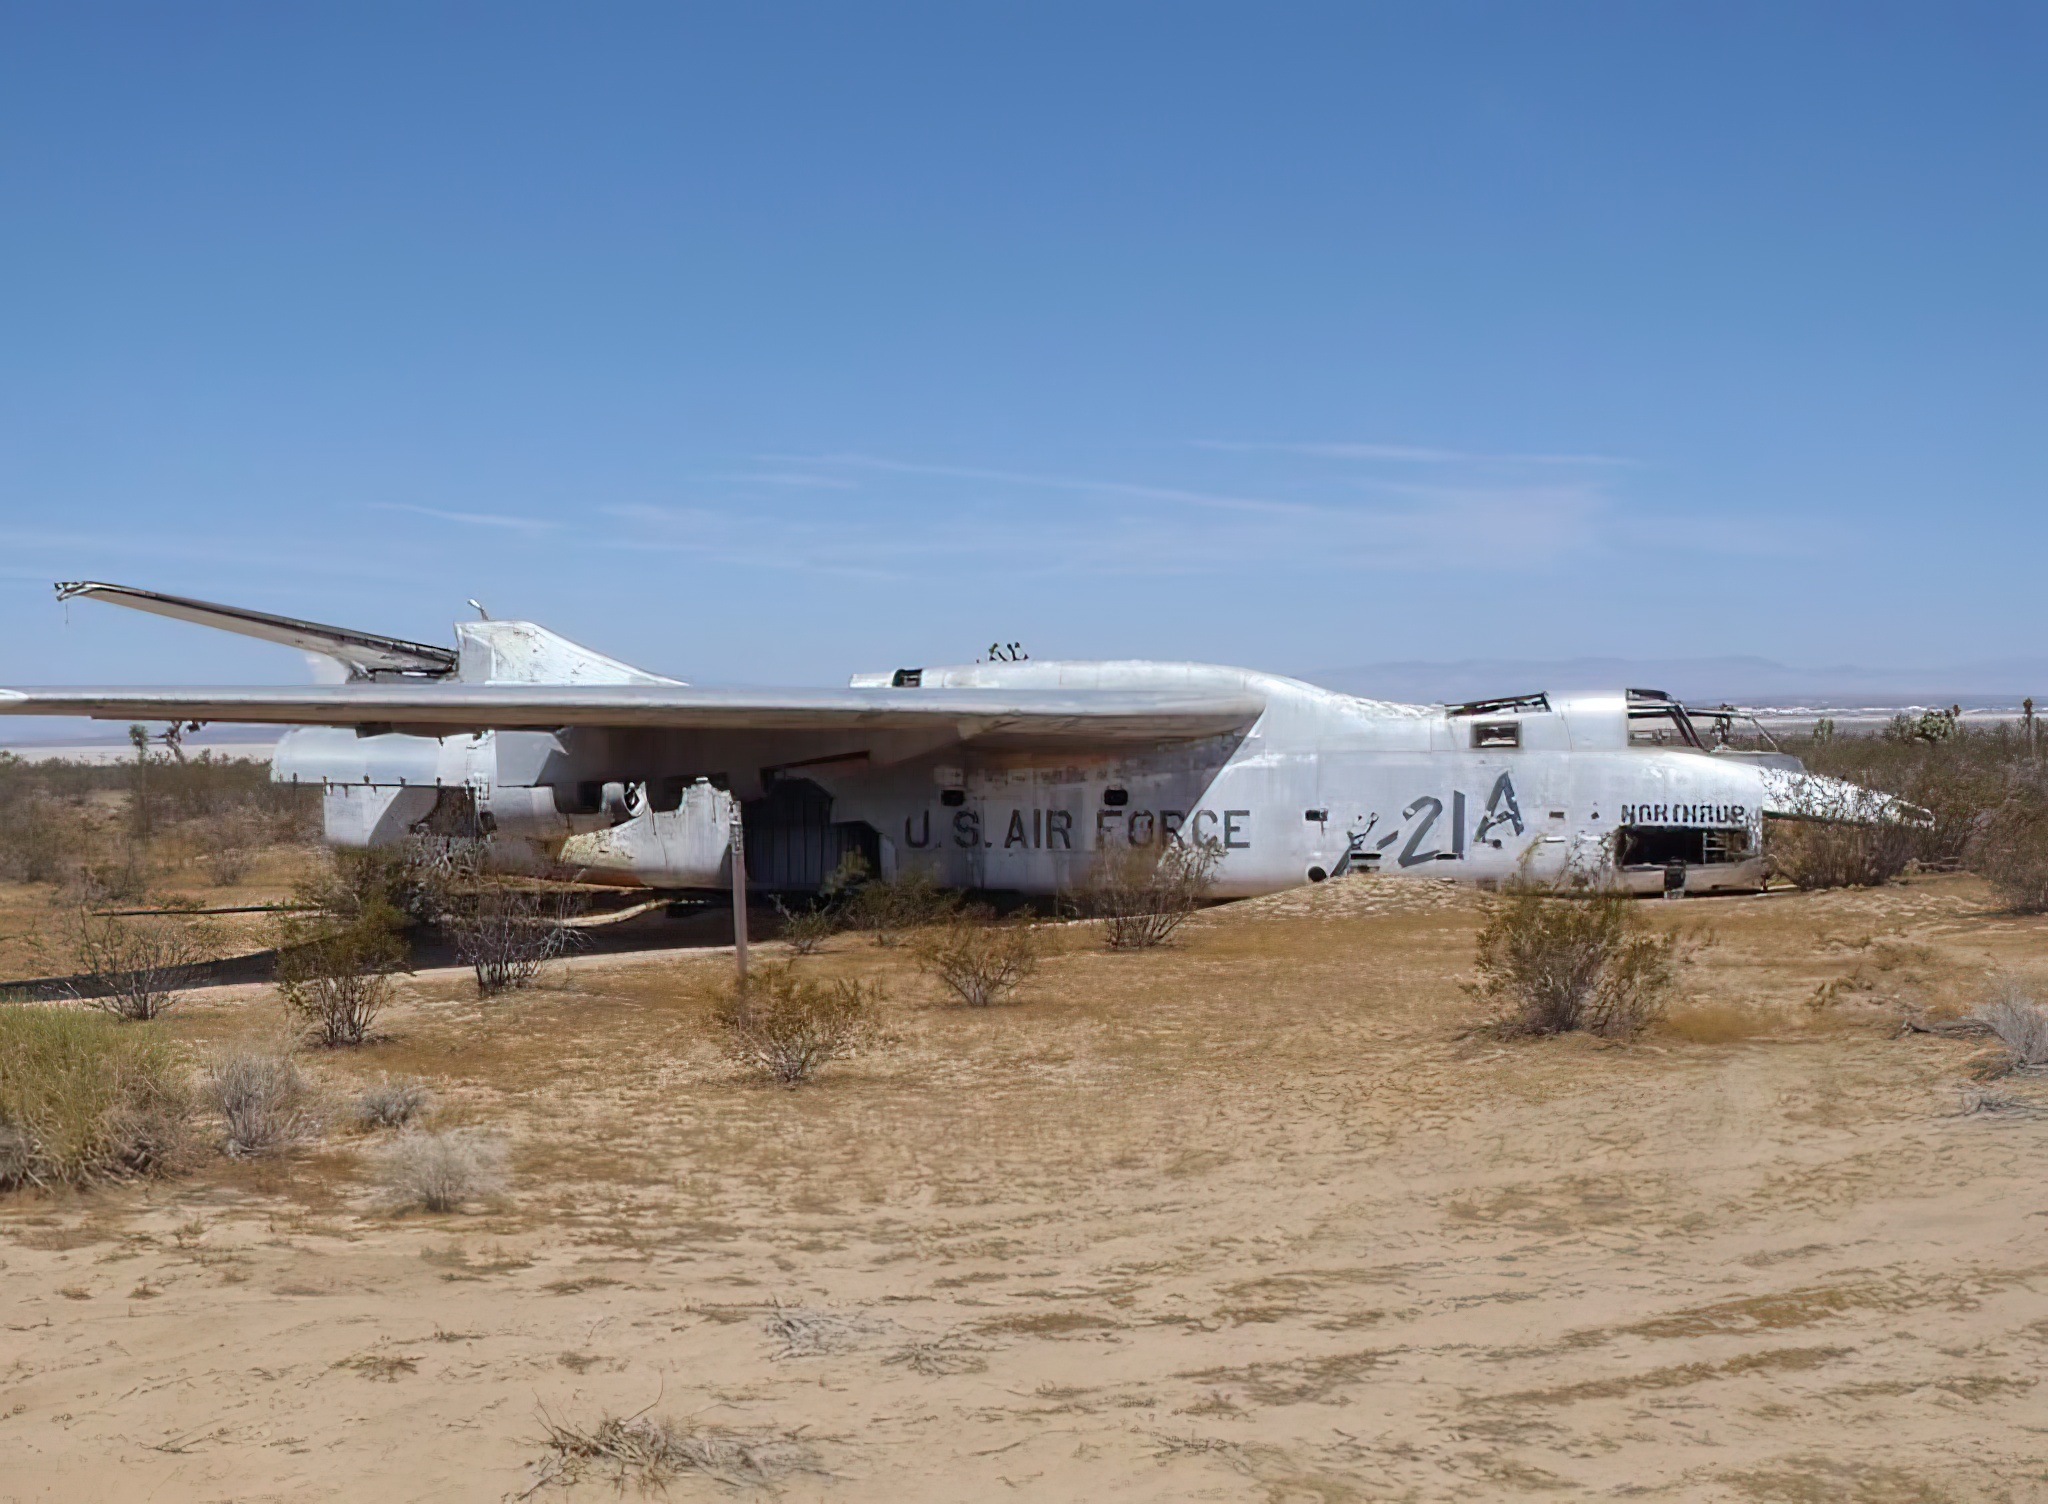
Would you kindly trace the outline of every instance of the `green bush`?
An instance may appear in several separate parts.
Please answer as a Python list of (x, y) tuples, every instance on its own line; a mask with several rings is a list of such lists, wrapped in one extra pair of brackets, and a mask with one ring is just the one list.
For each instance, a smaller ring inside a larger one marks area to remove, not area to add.
[(941, 886), (927, 871), (915, 867), (889, 879), (868, 879), (852, 889), (842, 909), (847, 927), (869, 932), (879, 946), (892, 946), (907, 933), (949, 920), (958, 910), (962, 901), (959, 893)]
[(1659, 932), (1627, 890), (1574, 878), (1554, 887), (1525, 881), (1509, 885), (1492, 902), (1477, 941), (1478, 981), (1470, 990), (1493, 1010), (1490, 1028), (1503, 1035), (1543, 1035), (1582, 1030), (1607, 1037), (1631, 1039), (1661, 1017), (1680, 965), (1678, 936)]
[(371, 894), (348, 915), (291, 916), (280, 923), (275, 979), (286, 1009), (318, 1030), (319, 1042), (333, 1047), (363, 1044), (376, 1017), (393, 999), (392, 972), (408, 969), (403, 916), (379, 894)]
[(727, 1055), (779, 1084), (791, 1088), (809, 1079), (820, 1067), (873, 1035), (880, 987), (849, 979), (823, 981), (800, 975), (789, 965), (756, 969), (744, 988), (737, 988), (718, 998), (713, 1017)]
[(1039, 934), (1027, 924), (995, 924), (985, 910), (969, 909), (946, 924), (924, 930), (913, 943), (913, 952), (921, 969), (969, 1007), (987, 1007), (1003, 1001), (1036, 972), (1040, 953)]
[(0, 1187), (88, 1185), (140, 1175), (163, 1174), (176, 1166), (187, 1144), (191, 1102), (184, 1073), (168, 1046), (145, 1030), (124, 1028), (112, 1018), (74, 1008), (0, 1004)]

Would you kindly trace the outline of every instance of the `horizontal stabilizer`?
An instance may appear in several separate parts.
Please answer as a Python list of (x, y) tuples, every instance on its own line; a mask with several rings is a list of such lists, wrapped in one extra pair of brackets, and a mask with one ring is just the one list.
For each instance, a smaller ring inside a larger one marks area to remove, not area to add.
[(450, 649), (98, 581), (60, 582), (55, 586), (58, 600), (92, 599), (270, 641), (339, 661), (348, 667), (353, 677), (366, 678), (379, 673), (444, 677), (456, 672), (458, 655)]

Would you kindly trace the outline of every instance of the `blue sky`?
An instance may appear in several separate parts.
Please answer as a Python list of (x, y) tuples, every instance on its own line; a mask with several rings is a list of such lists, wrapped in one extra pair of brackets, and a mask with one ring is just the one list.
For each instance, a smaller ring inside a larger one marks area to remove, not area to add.
[(968, 659), (996, 638), (1042, 656), (1190, 656), (1296, 672), (1389, 660), (1760, 655), (1795, 664), (1929, 665), (2037, 655), (2048, 373), (2048, 11), (2038, 6), (1712, 5), (35, 5), (0, 2), (0, 683), (297, 680), (290, 654), (96, 606), (52, 604), (51, 579), (101, 577), (442, 641), (466, 597), (700, 682), (840, 682), (850, 670)]

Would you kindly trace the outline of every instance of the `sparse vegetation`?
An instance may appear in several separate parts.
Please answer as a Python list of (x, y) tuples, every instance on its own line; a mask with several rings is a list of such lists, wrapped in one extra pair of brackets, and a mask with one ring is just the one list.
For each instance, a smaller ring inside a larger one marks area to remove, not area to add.
[(800, 975), (787, 965), (761, 967), (753, 973), (744, 989), (737, 988), (719, 998), (712, 1014), (727, 1056), (781, 1085), (792, 1088), (810, 1079), (826, 1063), (852, 1049), (873, 1034), (880, 987), (852, 979), (822, 980)]
[(152, 879), (192, 859), (219, 883), (238, 882), (262, 847), (310, 841), (318, 831), (318, 790), (270, 783), (265, 762), (167, 751), (146, 738), (134, 758), (118, 763), (32, 761), (0, 753), (0, 877), (57, 886), (73, 898), (96, 906), (139, 899)]
[(132, 1021), (152, 1020), (179, 1003), (192, 969), (206, 958), (206, 949), (187, 921), (100, 915), (82, 906), (72, 911), (63, 924), (63, 951), (77, 974), (72, 994), (88, 1006)]
[(484, 880), (459, 897), (444, 923), (454, 937), (458, 957), (473, 970), (479, 995), (487, 997), (535, 985), (548, 963), (574, 947), (581, 936), (566, 923), (580, 909), (581, 897), (568, 888), (536, 888)]
[(2048, 1012), (2023, 989), (2008, 979), (2001, 983), (1990, 1000), (1974, 1012), (1973, 1019), (1985, 1026), (2007, 1051), (2006, 1071), (2033, 1074), (2048, 1073)]
[(839, 917), (828, 907), (820, 904), (791, 910), (778, 894), (771, 899), (779, 917), (778, 938), (788, 945), (793, 954), (803, 956), (815, 954), (840, 927)]
[(467, 1203), (496, 1201), (505, 1194), (507, 1149), (502, 1140), (470, 1130), (457, 1129), (430, 1131), (408, 1129), (376, 1154), (376, 1176), (393, 1211), (417, 1207), (436, 1214), (458, 1211)]
[[(1926, 870), (1949, 871), (1964, 867), (1986, 811), (2000, 807), (2017, 783), (2038, 782), (2042, 769), (2022, 729), (2004, 724), (1981, 729), (1962, 725), (1944, 711), (1916, 717), (1900, 716), (1879, 735), (1830, 735), (1786, 740), (1785, 749), (1801, 756), (1812, 771), (1844, 779), (1899, 798), (1929, 813), (1928, 824), (1869, 828), (1888, 833), (1865, 852), (1842, 827), (1826, 838), (1819, 835), (1829, 827), (1803, 827), (1799, 834), (1840, 843), (1849, 848), (1814, 867), (1816, 878), (1839, 872), (1854, 883), (1860, 874), (1891, 868), (1882, 882), (1910, 860)], [(1774, 843), (1783, 835), (1782, 829), (1773, 831)], [(1827, 885), (1810, 879), (1807, 886)]]
[(1110, 950), (1148, 949), (1164, 944), (1200, 908), (1209, 895), (1222, 854), (1221, 844), (1212, 838), (1196, 840), (1173, 839), (1157, 847), (1110, 846), (1099, 852), (1079, 900), (1082, 913), (1103, 920), (1105, 942)]
[(2002, 801), (1979, 816), (1966, 853), (1968, 867), (1989, 881), (2011, 912), (2023, 914), (2048, 913), (2048, 792), (2033, 778), (2015, 778)]
[(1547, 1035), (1581, 1030), (1611, 1038), (1632, 1039), (1662, 1016), (1680, 965), (1678, 936), (1659, 931), (1627, 891), (1575, 874), (1554, 887), (1524, 879), (1508, 885), (1488, 903), (1488, 916), (1478, 935), (1478, 980), (1470, 990), (1493, 1011), (1488, 1026), (1501, 1035)]
[(1756, 1038), (1769, 1032), (1771, 1021), (1763, 1011), (1757, 1008), (1729, 1002), (1694, 1002), (1682, 1008), (1669, 1009), (1664, 1018), (1664, 1027), (1671, 1034), (1695, 1044), (1729, 1044)]
[(555, 1484), (573, 1486), (594, 1474), (622, 1493), (629, 1483), (641, 1490), (660, 1490), (679, 1477), (695, 1474), (736, 1489), (764, 1486), (795, 1472), (816, 1470), (816, 1459), (810, 1448), (793, 1436), (683, 1425), (642, 1415), (623, 1417), (606, 1415), (587, 1430), (545, 1418), (547, 1456), (534, 1488)]
[(313, 1132), (317, 1125), (312, 1109), (313, 1091), (289, 1053), (256, 1049), (236, 1049), (218, 1056), (207, 1067), (204, 1079), (205, 1097), (227, 1123), (226, 1152), (232, 1157), (252, 1157), (279, 1152)]
[(161, 1174), (177, 1166), (187, 1142), (191, 1102), (182, 1070), (169, 1046), (149, 1031), (125, 1028), (111, 1019), (72, 1008), (12, 1004), (0, 1006), (0, 1188), (84, 1186), (135, 1176)]
[(1913, 859), (1922, 837), (1914, 827), (1891, 823), (1848, 823), (1856, 818), (1852, 809), (1845, 808), (1837, 820), (1775, 820), (1768, 822), (1766, 849), (1772, 874), (1804, 890), (1880, 886), (1899, 876)]
[(921, 969), (969, 1007), (986, 1007), (1004, 1001), (1036, 971), (1040, 957), (1039, 935), (1030, 925), (1021, 923), (994, 924), (985, 911), (967, 911), (946, 924), (926, 929), (914, 942), (913, 952)]
[(280, 995), (289, 1012), (315, 1027), (320, 1042), (333, 1047), (363, 1044), (376, 1017), (392, 1001), (394, 971), (405, 969), (404, 919), (382, 890), (357, 893), (341, 911), (285, 918), (279, 925), (276, 979)]
[(961, 895), (940, 885), (922, 868), (911, 868), (890, 879), (870, 878), (851, 886), (840, 912), (846, 927), (867, 932), (879, 946), (893, 946), (909, 933), (947, 920), (960, 909)]
[(385, 1079), (363, 1090), (355, 1101), (353, 1115), (359, 1128), (384, 1129), (405, 1127), (430, 1111), (434, 1103), (434, 1094), (425, 1083), (410, 1076)]

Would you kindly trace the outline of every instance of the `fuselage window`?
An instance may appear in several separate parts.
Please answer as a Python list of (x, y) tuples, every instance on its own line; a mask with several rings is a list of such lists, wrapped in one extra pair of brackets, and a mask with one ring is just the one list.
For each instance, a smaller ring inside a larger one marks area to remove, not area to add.
[(1471, 744), (1474, 749), (1497, 748), (1518, 748), (1520, 744), (1520, 723), (1516, 721), (1498, 722), (1477, 722), (1473, 724)]

